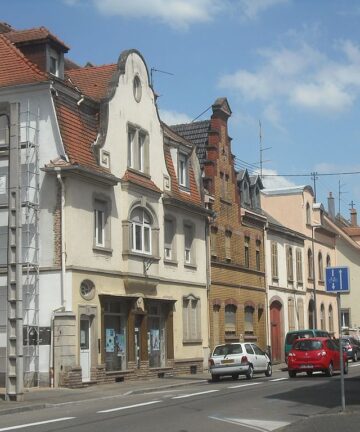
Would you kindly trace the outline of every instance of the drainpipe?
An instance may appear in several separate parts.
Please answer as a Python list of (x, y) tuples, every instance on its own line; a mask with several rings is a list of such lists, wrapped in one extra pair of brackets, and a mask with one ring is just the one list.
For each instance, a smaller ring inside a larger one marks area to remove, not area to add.
[(61, 227), (60, 231), (61, 241), (61, 305), (66, 311), (65, 290), (66, 265), (65, 257), (66, 259), (65, 240), (65, 186), (63, 180), (61, 176), (61, 168), (54, 168), (57, 173), (57, 179), (61, 187)]
[(265, 300), (266, 304), (265, 305), (266, 339), (266, 350), (272, 362), (272, 351), (270, 334), (271, 332), (271, 327), (269, 315), (269, 307), (270, 309), (269, 300), (269, 285), (267, 276), (266, 265), (266, 256), (267, 238), (268, 220), (263, 229), (263, 239), (264, 255), (263, 253), (264, 259), (264, 267), (265, 277), (264, 275), (265, 283)]

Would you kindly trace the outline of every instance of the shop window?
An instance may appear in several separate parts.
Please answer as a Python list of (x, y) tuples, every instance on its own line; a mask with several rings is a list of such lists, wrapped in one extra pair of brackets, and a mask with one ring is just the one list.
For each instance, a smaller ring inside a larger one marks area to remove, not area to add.
[(162, 310), (162, 305), (158, 302), (150, 302), (148, 305), (148, 343), (149, 363), (149, 367), (165, 367), (165, 349), (166, 345), (165, 340), (165, 322)]
[(184, 342), (197, 342), (201, 341), (201, 328), (200, 305), (200, 299), (191, 295), (183, 298), (183, 338)]

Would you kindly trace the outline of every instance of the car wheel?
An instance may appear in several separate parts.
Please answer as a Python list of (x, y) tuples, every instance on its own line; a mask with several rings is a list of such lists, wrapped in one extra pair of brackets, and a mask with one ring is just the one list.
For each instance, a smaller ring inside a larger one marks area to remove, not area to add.
[(253, 378), (253, 374), (254, 372), (252, 364), (251, 366), (250, 364), (248, 370), (246, 374), (246, 379), (250, 380), (251, 379)]
[(212, 374), (211, 377), (212, 382), (218, 382), (220, 380), (220, 376), (218, 375)]
[(353, 355), (353, 362), (357, 362), (358, 358), (358, 355), (356, 351), (355, 351)]
[(290, 378), (295, 378), (296, 376), (296, 372), (294, 371), (288, 371), (288, 374)]
[(233, 380), (237, 380), (239, 376), (239, 374), (232, 374), (232, 378)]
[(272, 376), (272, 367), (271, 363), (268, 363), (267, 368), (265, 372), (265, 376), (270, 377)]
[(332, 377), (334, 372), (333, 367), (333, 366), (332, 362), (331, 362), (328, 367), (325, 371), (326, 376), (331, 377)]
[(307, 371), (307, 376), (311, 377), (313, 375), (313, 371)]
[(348, 361), (346, 361), (344, 365), (344, 370), (343, 370), (345, 375), (349, 374), (348, 373)]

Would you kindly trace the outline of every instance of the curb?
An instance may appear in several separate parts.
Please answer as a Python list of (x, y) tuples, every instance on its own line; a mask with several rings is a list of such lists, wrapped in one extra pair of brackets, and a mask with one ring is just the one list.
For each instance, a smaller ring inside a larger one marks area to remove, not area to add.
[(40, 403), (42, 404), (36, 404), (18, 407), (7, 408), (3, 409), (0, 410), (0, 416), (3, 415), (14, 414), (22, 412), (32, 411), (34, 410), (46, 408), (49, 405), (45, 403)]

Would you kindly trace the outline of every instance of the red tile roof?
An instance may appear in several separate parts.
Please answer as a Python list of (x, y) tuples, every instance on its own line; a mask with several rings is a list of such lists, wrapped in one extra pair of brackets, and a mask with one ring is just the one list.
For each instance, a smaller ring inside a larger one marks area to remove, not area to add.
[(127, 170), (121, 180), (125, 182), (129, 182), (137, 185), (154, 191), (160, 193), (162, 192), (151, 179), (148, 178), (129, 170)]
[(23, 30), (12, 30), (8, 32), (4, 33), (9, 40), (15, 44), (19, 44), (28, 42), (43, 41), (49, 39), (60, 45), (68, 52), (69, 48), (64, 42), (59, 39), (48, 30), (44, 26), (39, 28), (35, 28)]
[(86, 107), (83, 105), (78, 106), (75, 101), (64, 95), (60, 94), (54, 98), (58, 121), (62, 138), (69, 160), (72, 165), (80, 165), (87, 168), (93, 169), (99, 172), (104, 172), (109, 173), (109, 171), (99, 165), (91, 148), (97, 137), (98, 131), (98, 111), (94, 109)]
[(0, 34), (0, 87), (5, 87), (15, 85), (34, 83), (46, 81), (48, 80), (48, 75), (42, 72), (31, 62), (6, 38), (4, 34)]
[(117, 64), (110, 64), (108, 65), (79, 68), (66, 71), (66, 75), (76, 87), (80, 89), (82, 93), (90, 97), (95, 100), (99, 101), (106, 96), (109, 83), (113, 75), (117, 68)]

